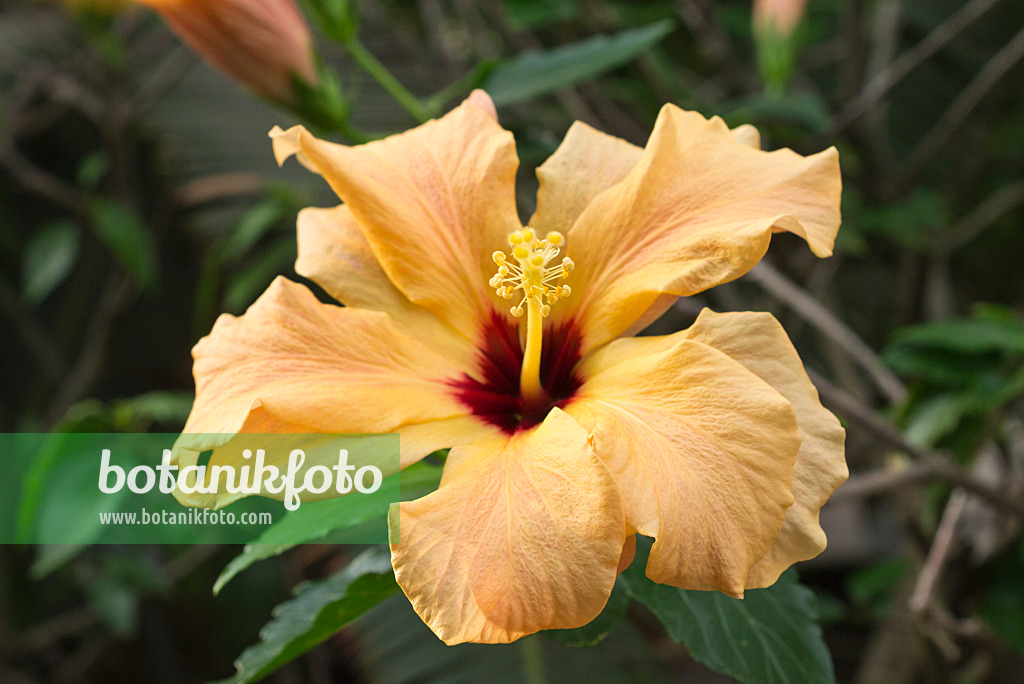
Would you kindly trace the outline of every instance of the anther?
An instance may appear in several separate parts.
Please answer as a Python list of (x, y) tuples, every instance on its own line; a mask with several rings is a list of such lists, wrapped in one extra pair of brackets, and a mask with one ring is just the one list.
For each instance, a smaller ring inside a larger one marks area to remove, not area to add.
[(557, 281), (566, 279), (575, 266), (567, 256), (552, 266), (547, 265), (557, 258), (559, 252), (565, 244), (565, 237), (557, 231), (548, 232), (542, 239), (533, 229), (528, 227), (509, 234), (508, 241), (512, 248), (510, 256), (498, 250), (491, 255), (498, 270), (488, 283), (500, 298), (509, 300), (521, 290), (522, 300), (509, 310), (513, 316), (520, 317), (528, 310), (543, 318), (550, 314), (550, 305), (569, 295), (570, 289)]

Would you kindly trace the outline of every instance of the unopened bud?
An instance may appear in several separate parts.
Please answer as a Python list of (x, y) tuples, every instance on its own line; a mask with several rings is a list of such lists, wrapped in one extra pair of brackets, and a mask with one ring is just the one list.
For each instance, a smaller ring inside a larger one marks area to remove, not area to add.
[(318, 82), (310, 31), (303, 15), (292, 0), (138, 0), (160, 14), (171, 29), (197, 53), (224, 73), (266, 98), (286, 104), (294, 104), (296, 100), (293, 79), (297, 79), (315, 88)]
[(754, 0), (753, 21), (755, 32), (760, 33), (768, 32), (781, 36), (787, 36), (791, 35), (804, 16), (807, 0)]

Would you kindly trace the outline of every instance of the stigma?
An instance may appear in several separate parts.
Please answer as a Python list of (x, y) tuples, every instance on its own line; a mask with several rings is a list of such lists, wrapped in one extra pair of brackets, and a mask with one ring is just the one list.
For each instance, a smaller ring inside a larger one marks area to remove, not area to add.
[(561, 233), (551, 231), (542, 240), (530, 227), (509, 234), (508, 241), (511, 247), (510, 256), (501, 251), (495, 251), (492, 256), (498, 270), (488, 284), (494, 288), (497, 295), (509, 301), (518, 295), (521, 300), (509, 310), (514, 317), (521, 317), (528, 310), (538, 311), (542, 317), (547, 317), (553, 304), (571, 293), (571, 289), (564, 282), (573, 271), (574, 263), (569, 257), (563, 257), (560, 262), (556, 260), (566, 240)]

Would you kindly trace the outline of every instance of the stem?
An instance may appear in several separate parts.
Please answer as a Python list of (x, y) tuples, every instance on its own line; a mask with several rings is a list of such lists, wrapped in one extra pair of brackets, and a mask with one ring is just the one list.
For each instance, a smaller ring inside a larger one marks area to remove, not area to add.
[(534, 297), (528, 297), (527, 302), (527, 329), (526, 342), (521, 372), (520, 389), (523, 398), (531, 402), (542, 398), (544, 393), (540, 380), (540, 366), (542, 346), (542, 324), (541, 303)]
[(354, 61), (358, 64), (372, 77), (408, 112), (421, 123), (433, 118), (433, 112), (422, 103), (395, 78), (388, 69), (353, 36), (344, 42), (344, 46)]
[(891, 403), (898, 404), (906, 399), (907, 390), (900, 379), (882, 363), (877, 354), (860, 337), (825, 306), (765, 261), (761, 261), (750, 273), (750, 277), (760, 284), (764, 289), (793, 308), (796, 313), (843, 349), (871, 378)]
[(363, 144), (384, 137), (384, 134), (371, 134), (355, 127), (346, 120), (338, 120), (334, 122), (334, 126), (340, 134), (347, 138), (351, 142), (355, 144)]
[(520, 643), (522, 644), (521, 649), (525, 680), (529, 684), (546, 684), (547, 680), (545, 674), (542, 649), (539, 635), (533, 635), (524, 639)]

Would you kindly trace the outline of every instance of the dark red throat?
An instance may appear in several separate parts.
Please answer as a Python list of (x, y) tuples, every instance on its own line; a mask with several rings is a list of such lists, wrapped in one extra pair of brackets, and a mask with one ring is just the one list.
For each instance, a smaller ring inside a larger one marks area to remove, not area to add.
[(574, 370), (580, 358), (580, 337), (573, 323), (545, 327), (541, 363), (541, 382), (548, 396), (541, 401), (527, 402), (520, 395), (520, 377), (523, 355), (516, 319), (493, 311), (485, 328), (485, 339), (479, 352), (478, 365), (481, 381), (465, 375), (453, 383), (458, 398), (469, 407), (473, 414), (511, 434), (520, 429), (525, 429), (541, 423), (552, 407), (563, 407), (583, 383)]

